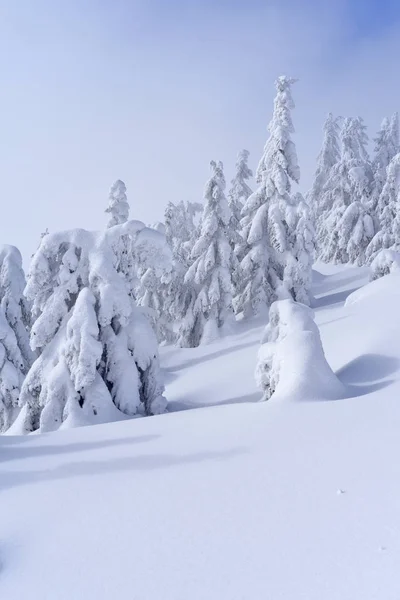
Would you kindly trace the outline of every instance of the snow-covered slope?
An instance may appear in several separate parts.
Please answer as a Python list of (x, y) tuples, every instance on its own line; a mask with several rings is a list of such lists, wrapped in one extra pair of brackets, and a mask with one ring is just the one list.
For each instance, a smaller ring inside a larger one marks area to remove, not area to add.
[(117, 600), (398, 600), (400, 549), (400, 470), (398, 458), (400, 447), (400, 321), (398, 317), (400, 276), (391, 275), (352, 293), (368, 280), (366, 270), (319, 267), (314, 284), (316, 315), (328, 360), (346, 386), (349, 398), (328, 402), (255, 402), (261, 396), (254, 383), (258, 344), (265, 323), (241, 324), (238, 333), (210, 346), (187, 350), (164, 348), (162, 355), (172, 412), (162, 416), (22, 438), (0, 437), (0, 598), (8, 600)]

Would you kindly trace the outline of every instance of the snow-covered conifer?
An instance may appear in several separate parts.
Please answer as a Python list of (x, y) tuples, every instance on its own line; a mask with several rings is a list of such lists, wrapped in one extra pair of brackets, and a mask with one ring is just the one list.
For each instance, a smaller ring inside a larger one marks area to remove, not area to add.
[(18, 413), (18, 401), (23, 380), (33, 360), (33, 355), (30, 349), (29, 342), (30, 308), (23, 294), (25, 286), (25, 277), (22, 267), (22, 259), (19, 250), (13, 246), (5, 245), (0, 248), (0, 432), (6, 430), (11, 425)]
[(238, 153), (235, 168), (235, 175), (231, 182), (231, 187), (228, 194), (228, 204), (232, 213), (232, 227), (233, 231), (239, 232), (240, 226), (240, 222), (242, 218), (241, 212), (245, 203), (252, 192), (252, 191), (247, 182), (253, 175), (252, 171), (248, 166), (249, 151), (243, 150)]
[(382, 208), (380, 205), (380, 199), (387, 176), (387, 169), (391, 161), (400, 150), (399, 141), (399, 133), (398, 114), (394, 113), (390, 119), (386, 118), (382, 121), (381, 127), (375, 139), (374, 157), (372, 162), (373, 180), (373, 187), (370, 204), (375, 216), (375, 224), (379, 229), (382, 216)]
[(154, 414), (165, 410), (162, 381), (159, 372), (157, 343), (148, 321), (136, 306), (130, 294), (130, 284), (121, 268), (119, 252), (121, 239), (130, 238), (137, 257), (149, 266), (157, 265), (161, 270), (171, 258), (164, 236), (136, 221), (129, 221), (121, 225), (114, 226), (103, 233), (74, 230), (50, 234), (44, 237), (32, 261), (26, 292), (28, 298), (33, 304), (34, 321), (31, 332), (31, 346), (39, 355), (29, 371), (22, 388), (20, 399), (22, 410), (15, 426), (26, 432), (40, 428), (44, 432), (57, 429), (65, 422), (70, 426), (115, 420), (142, 414)]
[(368, 140), (362, 119), (358, 117), (345, 119), (341, 134), (342, 144), (342, 153), (340, 161), (331, 168), (329, 177), (323, 189), (322, 205), (331, 207), (321, 230), (321, 238), (326, 240), (321, 252), (321, 258), (327, 262), (345, 263), (350, 261), (362, 265), (366, 259), (365, 251), (374, 234), (374, 225), (371, 217), (367, 209), (370, 199), (372, 179), (372, 173), (366, 146)]
[(317, 242), (319, 246), (318, 231), (324, 228), (320, 226), (320, 221), (323, 221), (330, 207), (322, 204), (322, 200), (327, 198), (322, 193), (331, 169), (340, 159), (340, 154), (339, 135), (340, 129), (339, 122), (340, 118), (336, 117), (329, 113), (324, 124), (323, 131), (323, 141), (320, 153), (317, 158), (317, 167), (314, 178), (312, 187), (307, 196), (307, 200), (317, 234)]
[(312, 267), (315, 251), (315, 233), (311, 217), (311, 212), (307, 203), (299, 192), (293, 195), (293, 205), (288, 207), (292, 215), (292, 219), (287, 218), (287, 221), (292, 231), (291, 248), (291, 252), (287, 254), (287, 258), (284, 273), (284, 279), (286, 287), (297, 301), (307, 305), (311, 304), (311, 298), (310, 291), (312, 280)]
[[(259, 312), (264, 307), (268, 306), (278, 297), (298, 296), (304, 299), (307, 295), (307, 290), (293, 289), (293, 278), (285, 279), (285, 270), (290, 262), (289, 270), (293, 271), (293, 247), (297, 220), (296, 213), (296, 204), (291, 196), (291, 181), (298, 182), (300, 175), (295, 146), (291, 139), (291, 135), (294, 130), (291, 117), (291, 110), (294, 106), (291, 94), (291, 86), (294, 80), (281, 75), (276, 82), (277, 95), (275, 99), (273, 116), (269, 126), (270, 137), (266, 143), (256, 174), (259, 187), (247, 200), (242, 211), (242, 236), (247, 246), (245, 254), (241, 261), (241, 286), (235, 301), (236, 312), (242, 312), (245, 316)], [(296, 261), (296, 268), (302, 270), (303, 264)], [(298, 282), (302, 278), (299, 272)]]
[(126, 193), (126, 187), (123, 181), (117, 179), (111, 187), (109, 197), (109, 204), (105, 212), (111, 214), (107, 226), (109, 227), (126, 222), (129, 217), (129, 206)]
[(370, 266), (371, 268), (370, 280), (372, 281), (379, 278), (391, 273), (395, 273), (400, 274), (400, 253), (392, 250), (385, 249), (378, 252), (377, 253), (372, 261)]
[(263, 393), (262, 400), (268, 400), (274, 395), (274, 399), (303, 400), (339, 399), (346, 394), (344, 387), (333, 372), (325, 358), (318, 327), (315, 323), (313, 311), (308, 307), (300, 303), (296, 303), (289, 299), (273, 302), (269, 312), (269, 322), (265, 329), (259, 352), (255, 375), (257, 384)]
[(194, 262), (189, 268), (185, 276), (185, 283), (196, 292), (190, 296), (190, 301), (180, 331), (179, 342), (181, 346), (194, 347), (202, 343), (208, 343), (217, 337), (222, 329), (233, 319), (232, 298), (232, 284), (231, 275), (234, 257), (226, 232), (232, 216), (224, 193), (225, 183), (222, 163), (211, 161), (212, 175), (206, 185), (204, 194), (205, 204), (201, 222), (199, 236), (193, 247), (191, 256)]

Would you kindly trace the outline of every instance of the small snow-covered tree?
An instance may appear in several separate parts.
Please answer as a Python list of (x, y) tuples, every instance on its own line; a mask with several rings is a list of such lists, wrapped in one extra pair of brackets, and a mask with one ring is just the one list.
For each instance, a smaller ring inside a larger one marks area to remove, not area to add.
[(323, 189), (322, 204), (331, 207), (321, 230), (321, 239), (325, 239), (325, 243), (322, 249), (321, 258), (327, 262), (331, 261), (340, 263), (353, 262), (360, 264), (365, 263), (365, 251), (374, 234), (374, 228), (372, 219), (367, 209), (371, 193), (372, 173), (366, 146), (368, 140), (362, 118), (346, 118), (341, 132), (342, 146), (342, 153), (340, 161), (331, 168), (329, 177)]
[(33, 355), (30, 349), (29, 342), (30, 308), (23, 294), (25, 286), (25, 277), (22, 267), (22, 259), (19, 251), (15, 246), (5, 245), (0, 248), (0, 432), (7, 430), (14, 420), (18, 413), (18, 401), (23, 380), (33, 360)]
[(370, 266), (371, 268), (370, 280), (372, 281), (379, 278), (389, 274), (394, 273), (400, 274), (400, 253), (392, 250), (385, 249), (378, 252), (377, 253), (372, 261)]
[(312, 267), (315, 251), (315, 231), (312, 223), (311, 212), (307, 203), (299, 192), (293, 195), (293, 206), (289, 207), (292, 214), (292, 218), (287, 220), (292, 229), (291, 252), (287, 254), (287, 258), (284, 273), (284, 278), (285, 284), (291, 295), (297, 301), (307, 305), (311, 305), (311, 297), (310, 292), (312, 280)]
[[(270, 136), (266, 144), (257, 171), (256, 176), (259, 187), (247, 200), (242, 211), (242, 236), (247, 246), (246, 252), (241, 261), (241, 285), (235, 301), (236, 312), (242, 312), (246, 316), (259, 312), (264, 307), (268, 307), (277, 297), (300, 296), (303, 300), (307, 294), (307, 290), (293, 289), (293, 278), (286, 279), (285, 273), (293, 272), (294, 265), (300, 271), (304, 266), (293, 258), (293, 247), (297, 220), (296, 213), (296, 205), (291, 196), (291, 182), (298, 182), (300, 175), (295, 147), (290, 135), (294, 130), (291, 117), (291, 110), (294, 106), (291, 94), (291, 86), (295, 80), (282, 76), (275, 82), (277, 93), (274, 103), (273, 117), (269, 125)], [(301, 272), (296, 281), (301, 281)]]
[(282, 400), (308, 400), (337, 399), (345, 396), (345, 389), (331, 369), (325, 358), (318, 327), (315, 323), (313, 311), (308, 307), (289, 299), (273, 302), (269, 312), (269, 322), (265, 329), (259, 352), (255, 375), (257, 384), (262, 391), (262, 400), (268, 400), (272, 397)]
[(160, 413), (165, 409), (162, 380), (159, 374), (157, 343), (148, 321), (136, 306), (130, 293), (130, 284), (121, 268), (120, 252), (127, 238), (131, 239), (137, 259), (160, 268), (171, 258), (164, 237), (135, 220), (109, 228), (104, 234), (82, 230), (66, 231), (45, 236), (32, 260), (26, 292), (27, 297), (33, 304), (34, 321), (31, 332), (31, 347), (40, 354), (30, 369), (22, 387), (20, 401), (22, 408), (16, 427), (25, 432), (34, 430), (49, 431), (59, 428), (65, 422), (70, 426), (115, 420), (130, 416)]
[(109, 204), (105, 212), (111, 214), (107, 226), (109, 227), (126, 222), (129, 217), (129, 205), (127, 199), (125, 182), (117, 179), (111, 187), (109, 197)]
[(317, 244), (320, 245), (319, 235), (319, 230), (324, 228), (320, 225), (320, 221), (323, 221), (330, 206), (323, 205), (322, 201), (328, 199), (323, 194), (323, 189), (329, 176), (330, 170), (340, 159), (340, 146), (339, 142), (340, 124), (339, 126), (340, 117), (335, 117), (329, 113), (324, 124), (323, 131), (323, 141), (321, 150), (317, 158), (317, 166), (311, 190), (307, 193), (307, 201), (309, 205), (311, 214), (317, 234)]
[(205, 204), (200, 226), (199, 236), (192, 250), (191, 258), (194, 262), (189, 268), (184, 278), (185, 283), (195, 291), (191, 296), (181, 328), (179, 338), (180, 346), (194, 347), (202, 343), (207, 343), (218, 337), (221, 331), (233, 319), (232, 298), (232, 284), (231, 275), (234, 256), (226, 232), (232, 216), (224, 193), (225, 185), (222, 163), (211, 161), (212, 175), (206, 185), (204, 194)]

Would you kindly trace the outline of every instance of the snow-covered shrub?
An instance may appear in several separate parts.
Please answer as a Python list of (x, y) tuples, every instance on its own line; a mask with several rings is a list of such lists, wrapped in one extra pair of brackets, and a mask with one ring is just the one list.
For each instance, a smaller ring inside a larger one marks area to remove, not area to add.
[(13, 422), (19, 411), (18, 406), (21, 387), (25, 376), (33, 360), (33, 354), (29, 346), (30, 308), (23, 294), (26, 282), (22, 266), (22, 259), (19, 250), (13, 246), (5, 245), (0, 248), (0, 432), (7, 430)]
[(273, 303), (270, 308), (270, 320), (265, 330), (262, 340), (262, 344), (258, 354), (258, 362), (255, 375), (257, 384), (263, 392), (262, 400), (268, 400), (273, 394), (277, 398), (293, 400), (303, 400), (336, 399), (344, 396), (345, 392), (344, 388), (331, 369), (325, 358), (318, 327), (314, 321), (313, 311), (306, 306), (287, 299)]
[(370, 266), (371, 270), (370, 280), (372, 281), (389, 274), (395, 272), (400, 273), (400, 253), (392, 250), (385, 249), (377, 253)]
[(110, 214), (110, 218), (107, 226), (109, 227), (126, 222), (129, 217), (129, 206), (126, 193), (126, 187), (123, 181), (117, 179), (111, 187), (109, 197), (109, 204), (105, 212)]
[(32, 261), (25, 293), (31, 302), (34, 320), (31, 332), (31, 346), (39, 355), (29, 371), (21, 390), (20, 404), (23, 408), (17, 426), (24, 431), (57, 429), (66, 421), (68, 426), (105, 422), (130, 416), (155, 414), (164, 411), (166, 406), (159, 369), (157, 341), (147, 320), (137, 307), (130, 293), (130, 283), (121, 267), (121, 251), (129, 238), (136, 257), (145, 265), (168, 269), (171, 258), (164, 236), (134, 220), (110, 228), (104, 233), (74, 230), (50, 234), (44, 237)]
[(225, 185), (222, 163), (211, 161), (212, 175), (206, 185), (204, 194), (205, 204), (200, 226), (199, 236), (193, 247), (191, 256), (194, 263), (189, 267), (183, 282), (195, 291), (190, 296), (185, 316), (182, 323), (179, 338), (180, 346), (194, 347), (202, 343), (209, 343), (218, 337), (222, 329), (226, 327), (233, 320), (232, 295), (232, 278), (231, 274), (234, 268), (234, 255), (227, 235), (227, 231), (231, 218), (231, 213), (224, 193)]

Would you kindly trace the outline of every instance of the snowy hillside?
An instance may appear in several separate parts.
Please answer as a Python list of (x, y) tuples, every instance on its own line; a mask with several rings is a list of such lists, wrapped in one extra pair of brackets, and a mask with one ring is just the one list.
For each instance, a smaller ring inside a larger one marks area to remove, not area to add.
[(400, 527), (399, 504), (400, 357), (399, 276), (391, 275), (364, 286), (369, 278), (366, 269), (320, 266), (314, 276), (316, 315), (328, 361), (346, 386), (348, 398), (329, 402), (257, 402), (260, 396), (253, 380), (259, 342), (265, 323), (238, 324), (238, 332), (216, 343), (192, 349), (163, 348), (161, 356), (171, 414), (46, 434), (0, 438), (0, 525), (0, 598), (8, 600), (110, 600), (376, 600), (397, 600), (399, 596)]

